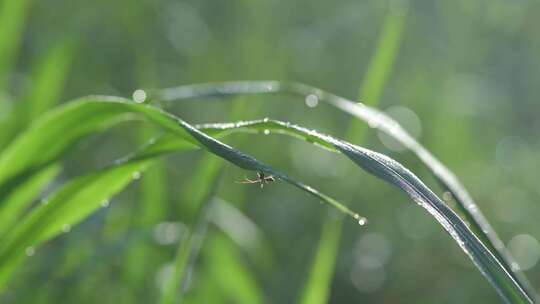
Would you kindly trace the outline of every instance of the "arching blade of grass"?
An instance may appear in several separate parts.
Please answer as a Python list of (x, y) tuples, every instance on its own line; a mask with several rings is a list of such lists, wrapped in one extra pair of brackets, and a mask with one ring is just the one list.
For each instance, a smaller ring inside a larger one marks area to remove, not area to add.
[[(11, 176), (16, 176), (51, 162), (55, 162), (76, 140), (89, 133), (98, 131), (117, 122), (129, 119), (144, 119), (170, 132), (133, 155), (102, 171), (78, 178), (69, 183), (53, 194), (47, 203), (36, 208), (13, 230), (5, 237), (0, 245), (0, 286), (4, 286), (5, 280), (23, 257), (26, 249), (34, 247), (74, 225), (99, 207), (100, 203), (122, 189), (132, 178), (132, 174), (146, 168), (150, 158), (178, 150), (198, 146), (246, 170), (259, 171), (272, 175), (310, 194), (358, 220), (363, 219), (342, 204), (313, 188), (292, 179), (287, 175), (272, 168), (256, 159), (210, 137), (180, 119), (158, 109), (117, 98), (91, 97), (61, 107), (38, 121), (6, 150), (0, 157), (1, 181), (9, 180)], [(49, 152), (37, 153), (39, 147), (43, 147), (49, 142)]]
[[(50, 139), (47, 131), (53, 126), (62, 125), (73, 143), (73, 134), (84, 134), (84, 132), (74, 130), (80, 127), (85, 131), (90, 132), (90, 125), (71, 119), (71, 114), (94, 110), (93, 117), (99, 114), (110, 119), (115, 118), (111, 113), (123, 118), (126, 113), (137, 114), (167, 130), (177, 137), (166, 136), (156, 141), (138, 157), (133, 157), (125, 164), (141, 166), (146, 163), (142, 156), (154, 155), (171, 147), (180, 146), (186, 142), (202, 146), (211, 152), (244, 169), (264, 172), (273, 175), (302, 189), (350, 215), (355, 215), (349, 209), (314, 189), (291, 179), (286, 175), (273, 169), (251, 157), (236, 150), (208, 136), (185, 122), (155, 108), (126, 102), (120, 99), (109, 99), (109, 101), (89, 100), (82, 100), (63, 107), (38, 122), (8, 149), (5, 155), (0, 156), (0, 164), (7, 166), (12, 174), (20, 170), (26, 170), (25, 166), (18, 166), (5, 161), (12, 157), (24, 157), (27, 165), (31, 166), (60, 155), (69, 145), (69, 140), (59, 140), (60, 147), (54, 147), (55, 154), (37, 154), (26, 151), (34, 142), (39, 146)], [(533, 303), (530, 299), (492, 253), (487, 249), (462, 220), (413, 174), (395, 161), (381, 154), (291, 124), (267, 120), (254, 122), (205, 126), (208, 132), (224, 133), (228, 128), (259, 129), (273, 129), (302, 138), (331, 150), (342, 152), (364, 169), (403, 190), (414, 200), (427, 209), (458, 243), (505, 301), (513, 303)], [(27, 247), (35, 245), (46, 237), (50, 237), (61, 232), (63, 224), (71, 224), (64, 218), (55, 218), (55, 212), (46, 212), (58, 210), (51, 207), (57, 204), (63, 205), (62, 200), (36, 208), (5, 240), (0, 247), (0, 272), (13, 269), (13, 263), (18, 261)], [(178, 138), (183, 139), (180, 144), (165, 141)], [(116, 178), (116, 184), (128, 178)], [(101, 126), (101, 120), (94, 120), (94, 124)], [(72, 215), (80, 216), (76, 207)], [(83, 181), (79, 188), (86, 189)], [(41, 128), (41, 137), (36, 127)], [(45, 231), (41, 225), (47, 223)], [(72, 123), (63, 122), (64, 118)], [(119, 166), (120, 170), (126, 166)], [(46, 222), (52, 220), (51, 225)], [(14, 152), (25, 153), (20, 155)]]
[(157, 90), (149, 90), (149, 98), (163, 101), (171, 101), (185, 99), (215, 97), (224, 97), (232, 95), (251, 94), (290, 94), (304, 97), (310, 95), (316, 96), (319, 101), (326, 103), (368, 123), (370, 127), (375, 128), (385, 133), (413, 152), (426, 166), (445, 190), (450, 192), (473, 229), (477, 234), (499, 259), (506, 270), (528, 294), (530, 298), (537, 299), (538, 297), (534, 289), (520, 269), (510, 266), (517, 264), (508, 252), (503, 243), (485, 217), (466, 189), (452, 172), (399, 125), (399, 123), (380, 110), (347, 99), (304, 84), (273, 81), (234, 81), (229, 82), (197, 84)]
[(24, 182), (15, 190), (0, 196), (0, 238), (14, 225), (32, 201), (39, 193), (45, 185), (46, 185), (56, 176), (60, 169), (58, 165), (52, 165), (42, 170)]
[(301, 138), (332, 151), (338, 151), (344, 154), (365, 170), (406, 192), (412, 199), (428, 211), (445, 229), (471, 259), (504, 300), (510, 303), (532, 303), (532, 300), (504, 267), (501, 262), (476, 236), (469, 228), (466, 223), (413, 174), (399, 163), (386, 156), (319, 133), (284, 122), (269, 120), (223, 124), (213, 124), (196, 126), (212, 135), (216, 136), (224, 132), (230, 132), (234, 130), (263, 132), (268, 130)]
[[(533, 303), (495, 257), (472, 232), (463, 221), (417, 178), (400, 164), (385, 156), (318, 133), (314, 131), (278, 121), (263, 120), (261, 121), (247, 122), (231, 124), (219, 124), (199, 126), (200, 128), (213, 135), (223, 135), (234, 130), (252, 131), (257, 130), (272, 130), (295, 136), (334, 151), (339, 151), (343, 153), (363, 168), (373, 174), (405, 191), (409, 196), (432, 214), (458, 243), (501, 296), (506, 301), (512, 303)], [(165, 147), (165, 151), (168, 147), (181, 146), (177, 143), (171, 142), (177, 140), (176, 137), (166, 136), (152, 143), (158, 147)], [(145, 155), (156, 155), (158, 148), (153, 147), (147, 150), (153, 152)], [(194, 129), (189, 130), (205, 139), (210, 139)], [(259, 163), (249, 158), (248, 165)], [(267, 169), (266, 169), (267, 173), (281, 176)], [(233, 156), (234, 161), (243, 161), (237, 159)], [(5, 261), (4, 257), (0, 261)], [(227, 149), (231, 154), (231, 150)]]

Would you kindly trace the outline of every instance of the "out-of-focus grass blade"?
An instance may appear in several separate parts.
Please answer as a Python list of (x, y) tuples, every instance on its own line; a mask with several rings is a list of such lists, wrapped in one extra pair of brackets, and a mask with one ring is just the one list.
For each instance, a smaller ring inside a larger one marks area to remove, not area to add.
[[(183, 201), (192, 203), (191, 210), (191, 217), (196, 219), (185, 232), (184, 237), (179, 246), (177, 252), (174, 262), (174, 269), (172, 275), (165, 284), (160, 303), (163, 304), (172, 304), (176, 302), (180, 302), (184, 295), (182, 289), (186, 274), (189, 272), (196, 260), (206, 234), (210, 214), (213, 204), (212, 198), (217, 190), (220, 179), (221, 166), (217, 166), (214, 160), (210, 160), (212, 168), (218, 168), (219, 172), (205, 171), (197, 182), (208, 182), (204, 191), (197, 189), (195, 191), (198, 195), (191, 200)], [(203, 187), (202, 183), (195, 186)]]
[(73, 42), (66, 40), (56, 45), (42, 57), (31, 74), (31, 86), (27, 89), (28, 93), (20, 102), (12, 103), (10, 112), (7, 116), (0, 120), (0, 126), (3, 131), (0, 135), (0, 150), (15, 137), (18, 132), (26, 127), (28, 124), (57, 103), (61, 95), (71, 62), (74, 46)]
[(330, 293), (330, 287), (334, 270), (339, 247), (339, 241), (341, 236), (342, 220), (338, 218), (334, 218), (328, 214), (322, 226), (322, 231), (312, 266), (308, 275), (306, 285), (302, 293), (302, 296), (299, 302), (303, 304), (327, 303)]
[(52, 47), (52, 48), (46, 56), (44, 60), (36, 65), (36, 69), (33, 73), (32, 85), (30, 88), (30, 92), (26, 98), (24, 106), (27, 110), (27, 121), (33, 121), (56, 104), (59, 101), (73, 56), (75, 45), (71, 40), (64, 41)]
[(209, 196), (209, 192), (212, 185), (216, 184), (216, 180), (219, 176), (219, 173), (222, 169), (221, 160), (213, 154), (205, 154), (200, 161), (196, 171), (183, 192), (182, 193), (182, 201), (188, 205), (184, 207), (189, 216), (187, 217), (193, 218), (198, 212), (203, 203)]
[(264, 298), (261, 290), (255, 283), (256, 279), (244, 262), (240, 257), (242, 256), (235, 244), (225, 236), (221, 234), (214, 234), (206, 243), (207, 248), (203, 251), (208, 270), (212, 279), (215, 280), (227, 300), (233, 303), (246, 304), (252, 304), (263, 303)]
[[(393, 64), (397, 56), (402, 36), (408, 8), (406, 7), (407, 3), (398, 3), (402, 1), (390, 1), (388, 12), (385, 18), (381, 34), (380, 34), (376, 48), (368, 66), (365, 76), (360, 87), (359, 98), (364, 104), (374, 107), (378, 105), (382, 93), (390, 73)], [(352, 120), (349, 126), (346, 138), (355, 140), (356, 142), (363, 140), (366, 127), (365, 125), (356, 120)]]
[(16, 53), (19, 47), (21, 39), (21, 33), (28, 13), (28, 9), (31, 3), (31, 0), (2, 0), (0, 3), (0, 91), (6, 87), (7, 75), (15, 61)]
[(31, 202), (37, 196), (44, 186), (50, 182), (58, 173), (60, 169), (58, 165), (53, 165), (42, 170), (24, 182), (16, 189), (10, 192), (7, 197), (0, 195), (0, 239), (5, 233), (17, 221)]
[(97, 172), (77, 179), (67, 184), (36, 208), (12, 231), (8, 233), (0, 249), (0, 286), (4, 287), (7, 280), (12, 272), (24, 258), (25, 254), (32, 255), (39, 244), (63, 231), (68, 232), (72, 226), (97, 209), (112, 196), (121, 190), (133, 179), (132, 173), (145, 169), (148, 161), (139, 161), (100, 172)]
[[(399, 49), (407, 11), (407, 7), (399, 6), (394, 2), (389, 2), (389, 6), (384, 22), (374, 53), (370, 61), (359, 91), (359, 100), (363, 100), (365, 104), (375, 107), (379, 104), (381, 94), (386, 83)], [(342, 222), (327, 215), (323, 223), (321, 235), (314, 258), (300, 302), (305, 304), (326, 303), (329, 297), (332, 279), (334, 271), (342, 229)], [(346, 139), (352, 139), (360, 144), (364, 140), (367, 127), (356, 120), (351, 120), (348, 127)]]
[(538, 299), (537, 294), (520, 269), (511, 267), (515, 262), (513, 258), (508, 252), (503, 243), (485, 217), (466, 189), (452, 172), (424, 147), (419, 143), (395, 120), (380, 110), (347, 99), (301, 83), (291, 83), (275, 81), (232, 81), (234, 82), (211, 83), (189, 85), (172, 88), (149, 91), (149, 98), (164, 101), (171, 101), (183, 99), (232, 96), (244, 94), (291, 94), (305, 97), (310, 95), (314, 96), (320, 101), (335, 107), (355, 117), (368, 123), (370, 127), (375, 128), (385, 133), (413, 152), (426, 166), (446, 191), (450, 192), (473, 229), (477, 234), (499, 259), (506, 271), (518, 282), (522, 289), (526, 290), (530, 298)]
[(184, 277), (189, 259), (193, 250), (195, 235), (189, 228), (184, 231), (184, 236), (180, 241), (174, 262), (174, 269), (170, 278), (166, 281), (161, 299), (159, 303), (162, 304), (167, 304), (180, 303), (182, 296), (180, 289), (182, 288), (182, 278)]
[(208, 225), (209, 217), (213, 204), (211, 198), (216, 190), (219, 177), (213, 181), (210, 187), (210, 191), (207, 192), (206, 203), (200, 207), (197, 216), (197, 222), (184, 232), (184, 236), (179, 245), (174, 262), (174, 268), (170, 278), (166, 281), (160, 302), (160, 304), (172, 304), (181, 302), (183, 298), (183, 291), (186, 275), (192, 270), (197, 258), (205, 237)]
[(247, 252), (257, 265), (260, 267), (268, 264), (271, 259), (271, 251), (265, 239), (264, 232), (236, 206), (220, 198), (214, 197), (213, 206), (210, 221), (236, 243), (238, 247)]
[[(131, 174), (141, 171), (148, 165), (149, 157), (156, 156), (184, 147), (190, 148), (197, 145), (246, 170), (265, 172), (301, 189), (356, 219), (362, 218), (340, 203), (315, 189), (297, 181), (248, 155), (243, 153), (208, 136), (182, 120), (158, 109), (117, 98), (91, 97), (64, 106), (39, 120), (4, 152), (0, 157), (0, 165), (3, 169), (0, 181), (7, 181), (10, 177), (57, 160), (77, 139), (89, 133), (101, 130), (115, 122), (127, 119), (143, 118), (167, 130), (177, 137), (166, 136), (152, 142), (147, 148), (103, 171), (76, 179), (53, 194), (47, 203), (36, 208), (12, 231), (6, 237), (0, 248), (0, 286), (4, 286), (5, 280), (24, 255), (24, 251), (56, 235), (72, 226), (99, 207), (100, 203), (119, 191), (133, 178)], [(50, 153), (36, 153), (35, 147), (44, 147), (48, 141)], [(171, 139), (176, 139), (174, 143), (166, 143)], [(22, 159), (23, 163), (12, 163)]]
[[(149, 233), (158, 222), (165, 219), (168, 211), (169, 202), (167, 192), (167, 174), (165, 164), (163, 160), (157, 160), (145, 171), (144, 175), (139, 184), (137, 205), (131, 216), (131, 227), (138, 231), (143, 231), (142, 235), (147, 236)], [(124, 281), (130, 286), (130, 290), (129, 294), (133, 296), (133, 299), (148, 297), (148, 275), (154, 273), (157, 264), (162, 262), (164, 257), (161, 253), (161, 248), (157, 248), (155, 244), (144, 237), (140, 239), (139, 234), (135, 234), (135, 238), (130, 244), (129, 248), (125, 253), (123, 272)], [(140, 133), (140, 142), (147, 142), (155, 135), (157, 130), (153, 127), (143, 126)], [(157, 296), (152, 293), (152, 297)], [(143, 261), (151, 261), (147, 263)]]
[(407, 13), (408, 7), (407, 1), (390, 1), (387, 15), (384, 20), (384, 24), (375, 49), (364, 78), (360, 87), (359, 94), (368, 104), (373, 105), (377, 104), (380, 99), (381, 94), (386, 83), (399, 49)]
[[(72, 52), (72, 43), (65, 42), (53, 48), (41, 63), (34, 73), (34, 77), (30, 91), (26, 101), (19, 105), (16, 111), (10, 115), (9, 120), (3, 131), (0, 140), (0, 148), (5, 142), (9, 142), (17, 131), (36, 118), (51, 107), (58, 101), (68, 69)], [(10, 225), (15, 222), (25, 209), (39, 193), (39, 191), (55, 177), (59, 170), (58, 166), (52, 166), (43, 170), (39, 175), (27, 181), (17, 189), (16, 183), (11, 187), (10, 191), (0, 191), (0, 233), (0, 237)], [(6, 198), (10, 193), (12, 193), (11, 198)]]

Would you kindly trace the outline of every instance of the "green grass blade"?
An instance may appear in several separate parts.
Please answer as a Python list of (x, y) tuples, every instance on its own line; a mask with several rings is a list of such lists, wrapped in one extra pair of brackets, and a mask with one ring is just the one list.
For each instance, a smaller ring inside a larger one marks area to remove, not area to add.
[(204, 207), (194, 228), (195, 229), (186, 229), (186, 230), (178, 248), (174, 264), (174, 271), (166, 284), (159, 304), (169, 304), (180, 303), (182, 302), (183, 294), (182, 290), (185, 276), (191, 269), (201, 248), (206, 232), (208, 224), (208, 217), (212, 205), (210, 201)]
[(148, 163), (144, 161), (137, 161), (102, 172), (98, 172), (73, 180), (52, 195), (38, 207), (33, 210), (15, 229), (8, 234), (0, 248), (0, 286), (4, 287), (7, 280), (12, 272), (23, 259), (25, 252), (29, 255), (44, 241), (61, 233), (69, 231), (71, 227), (97, 209), (112, 196), (121, 190), (133, 179), (132, 173), (142, 171)]
[(185, 208), (189, 218), (195, 218), (204, 201), (208, 199), (211, 185), (215, 185), (222, 169), (222, 163), (220, 159), (212, 154), (205, 154), (200, 161), (196, 171), (183, 192), (182, 193), (182, 199), (187, 205)]
[[(373, 55), (370, 61), (359, 91), (359, 99), (371, 106), (377, 106), (391, 70), (393, 64), (398, 53), (407, 12), (406, 8), (393, 7), (391, 2)], [(336, 220), (327, 216), (323, 224), (321, 237), (319, 241), (310, 273), (300, 303), (326, 303), (329, 297), (335, 262), (338, 252), (337, 248), (341, 235), (342, 224), (340, 220)], [(360, 142), (364, 140), (367, 127), (356, 120), (352, 120), (349, 124), (346, 138)]]
[(330, 287), (335, 266), (339, 245), (339, 241), (341, 236), (342, 220), (337, 218), (333, 218), (330, 215), (326, 217), (322, 227), (322, 231), (312, 266), (307, 277), (308, 278), (299, 303), (304, 304), (327, 303), (330, 293)]
[[(162, 295), (160, 304), (168, 304), (179, 303), (183, 298), (183, 291), (182, 289), (185, 276), (195, 262), (203, 242), (207, 229), (210, 213), (213, 205), (212, 198), (218, 186), (221, 174), (221, 170), (214, 172), (211, 170), (204, 172), (199, 182), (207, 182), (209, 183), (202, 195), (195, 197), (190, 202), (193, 203), (192, 207), (196, 207), (190, 217), (198, 219), (187, 230), (184, 239), (179, 245), (174, 262), (174, 269), (172, 274), (166, 283)], [(217, 167), (218, 169), (222, 167), (213, 165), (212, 168)], [(208, 164), (212, 164), (215, 160), (211, 160)], [(195, 192), (196, 194), (201, 189), (196, 189)], [(197, 186), (202, 186), (202, 184), (197, 184)]]
[(364, 79), (360, 88), (359, 94), (368, 104), (373, 105), (377, 104), (380, 99), (381, 94), (390, 73), (393, 64), (397, 55), (399, 48), (406, 18), (407, 7), (399, 7), (394, 3), (390, 3), (390, 8), (384, 20), (382, 31), (380, 35), (373, 55), (369, 63)]
[(24, 182), (18, 187), (9, 193), (6, 193), (6, 196), (0, 194), (0, 201), (2, 202), (0, 205), (0, 237), (2, 237), (17, 221), (29, 206), (33, 199), (37, 196), (44, 186), (51, 182), (58, 173), (60, 168), (56, 164), (42, 170)]
[(271, 130), (271, 132), (286, 134), (306, 140), (331, 151), (338, 151), (344, 154), (366, 171), (403, 190), (412, 199), (428, 211), (443, 227), (449, 233), (504, 300), (510, 303), (533, 303), (532, 299), (528, 296), (514, 278), (501, 263), (500, 259), (493, 254), (469, 228), (466, 223), (413, 174), (399, 163), (389, 157), (313, 131), (288, 123), (272, 120), (260, 120), (258, 121), (222, 124), (210, 124), (197, 126), (210, 134), (217, 135), (223, 132), (230, 132), (234, 129), (251, 133), (255, 131)]
[(164, 287), (163, 294), (159, 303), (162, 304), (168, 304), (181, 303), (181, 294), (178, 290), (182, 288), (182, 278), (184, 277), (189, 259), (194, 247), (194, 236), (192, 232), (187, 228), (186, 230), (177, 251), (174, 264), (174, 270), (169, 279)]
[[(390, 7), (384, 21), (383, 28), (373, 55), (370, 61), (359, 91), (359, 99), (366, 105), (376, 107), (379, 103), (384, 88), (389, 76), (391, 69), (399, 51), (407, 13), (407, 7), (392, 7), (399, 6), (394, 3), (389, 3)], [(348, 129), (346, 138), (358, 141), (363, 140), (366, 129), (365, 125), (356, 120), (351, 121)]]
[(22, 35), (21, 34), (28, 13), (31, 0), (2, 0), (0, 3), (0, 91), (6, 87), (7, 76), (15, 62), (17, 51), (19, 47)]
[(326, 103), (368, 123), (370, 127), (377, 129), (393, 138), (415, 154), (424, 164), (446, 191), (450, 192), (455, 199), (460, 210), (465, 216), (471, 227), (484, 242), (500, 260), (503, 266), (528, 294), (530, 298), (538, 299), (538, 296), (521, 270), (510, 266), (516, 263), (507, 250), (504, 244), (463, 185), (451, 171), (408, 133), (398, 122), (380, 110), (347, 99), (301, 83), (290, 83), (274, 81), (236, 81), (232, 82), (211, 83), (181, 86), (173, 88), (149, 91), (149, 98), (165, 101), (170, 101), (193, 98), (220, 97), (233, 96), (247, 94), (290, 94), (304, 97), (310, 95), (316, 95), (319, 101)]
[[(10, 273), (22, 259), (27, 248), (31, 248), (71, 227), (97, 209), (102, 202), (122, 189), (133, 179), (132, 174), (146, 168), (151, 157), (174, 151), (180, 148), (192, 148), (195, 144), (246, 170), (261, 171), (274, 176), (312, 195), (356, 219), (360, 219), (360, 216), (330, 197), (302, 183), (295, 181), (285, 174), (274, 169), (252, 157), (243, 153), (212, 138), (183, 121), (159, 109), (118, 99), (90, 97), (64, 106), (39, 120), (4, 152), (0, 157), (4, 182), (12, 175), (17, 175), (21, 172), (26, 172), (45, 163), (57, 161), (69, 147), (84, 135), (101, 130), (105, 127), (126, 119), (145, 119), (167, 130), (177, 137), (164, 136), (159, 140), (153, 141), (145, 148), (131, 156), (120, 161), (110, 168), (74, 180), (53, 194), (46, 204), (35, 209), (12, 231), (7, 235), (5, 240), (0, 246), (0, 286), (3, 286)], [(35, 153), (35, 147), (44, 146), (48, 141), (50, 153)], [(20, 157), (24, 162), (14, 164)], [(175, 139), (174, 144), (165, 141)], [(60, 135), (64, 136), (55, 140)]]
[(262, 293), (259, 287), (255, 283), (257, 281), (253, 274), (246, 265), (244, 260), (235, 243), (222, 234), (215, 234), (209, 239), (203, 252), (205, 260), (208, 264), (207, 268), (211, 277), (216, 283), (228, 302), (232, 303), (247, 304), (253, 304), (264, 303)]
[(66, 80), (71, 63), (75, 47), (73, 42), (69, 41), (64, 41), (54, 46), (46, 55), (44, 60), (36, 65), (36, 69), (33, 73), (32, 85), (28, 96), (25, 98), (26, 102), (24, 106), (27, 110), (27, 121), (32, 121), (36, 119), (42, 114), (54, 106), (58, 103)]
[[(130, 215), (131, 219), (130, 225), (133, 231), (143, 231), (142, 235), (146, 235), (145, 232), (152, 231), (153, 227), (161, 221), (165, 219), (168, 212), (169, 201), (167, 189), (167, 177), (166, 166), (163, 160), (156, 160), (145, 172), (139, 184), (138, 192), (139, 196), (132, 214)], [(153, 272), (159, 263), (161, 263), (164, 259), (161, 249), (144, 237), (138, 237), (131, 242), (125, 253), (123, 271), (122, 277), (124, 282), (128, 285), (131, 291), (127, 297), (132, 297), (132, 299), (146, 299), (156, 295), (155, 294), (149, 295), (147, 286), (148, 280), (148, 274)], [(140, 142), (146, 142), (152, 138), (156, 132), (155, 128), (151, 127), (143, 126), (140, 133)], [(125, 217), (125, 211), (122, 209), (123, 216)], [(151, 261), (147, 263), (143, 261)]]

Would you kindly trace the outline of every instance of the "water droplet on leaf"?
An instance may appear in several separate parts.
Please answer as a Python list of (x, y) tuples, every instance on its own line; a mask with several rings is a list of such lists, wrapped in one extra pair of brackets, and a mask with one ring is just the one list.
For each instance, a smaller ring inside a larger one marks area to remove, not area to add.
[(34, 247), (30, 246), (26, 248), (25, 253), (28, 256), (33, 256), (35, 252), (35, 251)]
[(137, 103), (142, 103), (146, 100), (147, 96), (146, 92), (144, 90), (140, 89), (136, 90), (135, 90), (132, 96), (133, 100)]
[(313, 94), (310, 94), (306, 96), (305, 102), (307, 106), (313, 108), (317, 106), (319, 101), (319, 99), (317, 95)]
[(110, 205), (110, 201), (108, 200), (104, 200), (101, 202), (101, 206), (105, 208), (109, 206)]
[(71, 226), (68, 224), (64, 224), (62, 227), (62, 232), (67, 233), (71, 231)]

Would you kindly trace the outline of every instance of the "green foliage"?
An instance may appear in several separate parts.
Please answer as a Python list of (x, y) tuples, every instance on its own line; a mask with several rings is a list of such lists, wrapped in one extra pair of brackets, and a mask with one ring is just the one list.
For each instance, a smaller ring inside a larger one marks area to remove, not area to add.
[[(537, 2), (510, 4), (497, 0), (487, 5), (465, 1), (434, 3), (396, 0), (334, 3), (299, 1), (241, 1), (231, 6), (213, 2), (153, 1), (101, 3), (64, 1), (0, 0), (0, 293), (1, 303), (149, 303), (271, 303), (422, 302), (495, 302), (497, 294), (507, 303), (537, 303), (535, 241), (538, 188), (536, 169), (538, 144), (535, 117), (538, 107), (534, 82), (538, 77), (534, 56), (538, 51)], [(49, 110), (65, 99), (92, 93), (127, 96), (136, 88), (204, 81), (219, 82), (147, 91), (147, 105), (116, 97), (86, 97)], [(263, 187), (237, 184), (246, 170), (276, 175), (278, 182)], [(351, 216), (363, 223), (367, 221), (352, 212), (360, 201), (371, 222), (367, 229), (345, 220)], [(416, 117), (421, 132), (409, 132), (408, 118), (384, 109), (397, 107)], [(262, 79), (297, 79), (317, 86), (272, 81), (220, 82), (225, 79)], [(337, 197), (340, 202), (272, 168), (279, 167)], [(341, 215), (306, 203), (314, 197), (341, 211)], [(334, 94), (357, 96), (360, 71), (364, 71), (359, 95), (362, 105)], [(376, 137), (390, 150), (392, 158), (358, 146), (383, 149)], [(410, 197), (432, 215), (426, 217), (421, 208), (398, 203)], [(283, 134), (308, 143), (289, 142), (268, 134)], [(458, 242), (456, 247), (437, 227), (434, 219)], [(313, 196), (297, 195), (286, 184), (292, 184)], [(362, 170), (401, 190), (392, 191)], [(387, 141), (395, 140), (406, 153), (398, 153)], [(514, 260), (504, 245), (506, 240), (518, 259)], [(228, 95), (236, 97), (233, 105), (222, 102)], [(194, 101), (178, 103), (172, 101), (190, 98)], [(520, 268), (528, 271), (532, 285)], [(532, 242), (518, 244), (525, 237)]]
[[(6, 171), (2, 177), (7, 180), (31, 168), (56, 161), (77, 139), (93, 131), (95, 132), (120, 121), (136, 118), (134, 114), (138, 114), (174, 134), (175, 137), (165, 136), (154, 141), (137, 153), (100, 172), (79, 178), (52, 194), (45, 204), (37, 208), (11, 232), (6, 236), (6, 240), (0, 248), (0, 264), (2, 268), (0, 275), (2, 285), (15, 267), (21, 260), (26, 249), (35, 247), (42, 242), (58, 234), (66, 227), (71, 227), (98, 208), (103, 201), (108, 199), (123, 188), (147, 166), (147, 161), (150, 157), (188, 147), (198, 145), (234, 164), (244, 169), (271, 174), (301, 189), (356, 219), (361, 217), (345, 206), (328, 196), (275, 170), (252, 157), (236, 150), (208, 136), (181, 120), (156, 108), (112, 98), (93, 98), (70, 103), (38, 121), (0, 156), (0, 164), (4, 164)], [(51, 144), (48, 153), (36, 153), (30, 148), (46, 144), (48, 139)], [(70, 131), (63, 133), (62, 140), (53, 140), (63, 128)], [(83, 119), (85, 123), (80, 123), (78, 119)], [(7, 164), (19, 164), (11, 166)]]
[[(45, 204), (37, 208), (8, 235), (0, 251), (0, 259), (3, 271), (1, 276), (4, 280), (20, 261), (27, 250), (71, 227), (99, 207), (101, 202), (121, 190), (133, 177), (134, 172), (139, 172), (145, 168), (149, 156), (165, 152), (172, 146), (181, 146), (186, 143), (198, 145), (240, 167), (249, 170), (265, 172), (304, 190), (357, 219), (364, 225), (364, 220), (336, 201), (310, 187), (291, 179), (286, 175), (210, 137), (183, 121), (156, 108), (109, 98), (91, 99), (70, 103), (40, 120), (13, 144), (0, 159), (8, 164), (10, 159), (24, 158), (23, 165), (10, 167), (5, 179), (24, 171), (25, 167), (54, 161), (79, 137), (126, 117), (134, 118), (133, 114), (138, 114), (177, 136), (166, 136), (152, 142), (145, 148), (103, 173), (90, 174), (68, 184), (50, 197)], [(430, 213), (457, 242), (496, 289), (503, 299), (512, 302), (526, 302), (530, 299), (495, 257), (456, 214), (411, 172), (389, 157), (289, 123), (265, 119), (260, 121), (225, 124), (204, 125), (198, 127), (213, 135), (238, 130), (276, 131), (298, 137), (331, 150), (342, 153), (366, 171), (401, 189)], [(64, 140), (57, 141), (57, 147), (51, 147), (49, 154), (24, 153), (27, 146), (39, 146), (41, 142), (56, 135), (58, 125), (69, 127), (70, 134), (64, 134)], [(73, 116), (78, 117), (84, 115), (94, 118), (98, 116), (102, 120), (89, 120), (84, 125), (73, 120)], [(183, 249), (180, 256), (186, 257), (189, 250)], [(166, 141), (176, 141), (181, 138), (176, 145)]]

